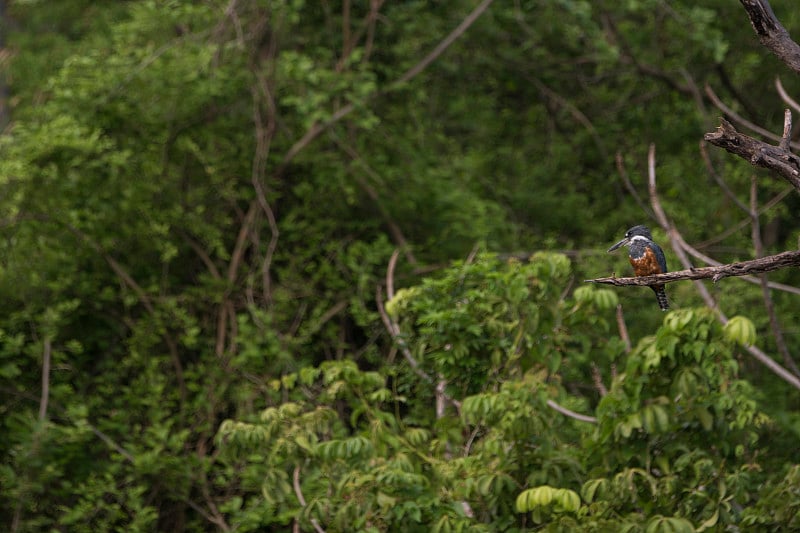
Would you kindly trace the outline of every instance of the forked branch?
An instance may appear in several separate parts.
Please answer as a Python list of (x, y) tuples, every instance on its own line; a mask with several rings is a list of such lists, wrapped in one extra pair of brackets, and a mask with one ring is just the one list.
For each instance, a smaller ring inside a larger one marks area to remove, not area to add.
[[(773, 170), (790, 183), (796, 190), (800, 191), (800, 158), (791, 152), (782, 140), (780, 145), (774, 146), (741, 133), (727, 120), (721, 118), (721, 123), (715, 132), (705, 134), (704, 139), (713, 145), (723, 148), (729, 152), (748, 160), (751, 164)], [(791, 115), (787, 112), (784, 130), (791, 131)]]

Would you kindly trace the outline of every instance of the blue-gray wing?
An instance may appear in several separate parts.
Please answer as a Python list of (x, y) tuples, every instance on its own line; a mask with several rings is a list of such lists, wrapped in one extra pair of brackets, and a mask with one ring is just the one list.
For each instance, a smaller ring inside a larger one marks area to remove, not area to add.
[(652, 242), (652, 247), (655, 254), (662, 273), (666, 273), (668, 272), (667, 268), (666, 259), (663, 251), (658, 244)]

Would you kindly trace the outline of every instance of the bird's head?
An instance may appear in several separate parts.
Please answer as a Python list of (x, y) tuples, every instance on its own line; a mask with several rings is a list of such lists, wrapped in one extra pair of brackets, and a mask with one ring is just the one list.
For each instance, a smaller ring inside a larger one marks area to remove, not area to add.
[(629, 246), (633, 240), (637, 237), (643, 238), (648, 240), (652, 240), (652, 237), (649, 228), (643, 225), (637, 225), (630, 228), (625, 234), (624, 238), (609, 248), (607, 252), (611, 252), (623, 246)]

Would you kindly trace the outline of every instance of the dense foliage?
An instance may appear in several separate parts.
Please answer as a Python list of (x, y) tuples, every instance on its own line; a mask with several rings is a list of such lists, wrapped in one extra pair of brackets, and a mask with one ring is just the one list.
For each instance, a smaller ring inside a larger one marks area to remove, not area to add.
[[(0, 527), (10, 531), (525, 531), (720, 531), (800, 528), (797, 391), (750, 358), (743, 346), (754, 343), (784, 365), (777, 344), (800, 353), (800, 338), (791, 320), (797, 294), (772, 292), (783, 341), (775, 339), (760, 287), (732, 278), (712, 287), (722, 311), (737, 318), (724, 328), (687, 282), (667, 287), (675, 311), (662, 315), (650, 290), (584, 287), (583, 278), (629, 270), (625, 256), (604, 254), (629, 225), (651, 223), (644, 203), (647, 146), (656, 141), (661, 202), (688, 239), (723, 262), (753, 257), (749, 218), (712, 178), (721, 176), (737, 199), (749, 205), (754, 174), (766, 252), (795, 248), (800, 233), (785, 183), (710, 148), (706, 162), (697, 143), (718, 121), (706, 83), (742, 116), (778, 132), (784, 110), (771, 82), (779, 74), (788, 92), (800, 95), (800, 83), (759, 45), (737, 2), (579, 0), (494, 2), (440, 54), (429, 55), (478, 6), (477, 1), (132, 0), (1, 1), (6, 51), (2, 55), (5, 127), (0, 142)], [(789, 1), (774, 1), (774, 9), (788, 29), (800, 28), (800, 16)], [(782, 270), (770, 278), (797, 287), (799, 273)]]

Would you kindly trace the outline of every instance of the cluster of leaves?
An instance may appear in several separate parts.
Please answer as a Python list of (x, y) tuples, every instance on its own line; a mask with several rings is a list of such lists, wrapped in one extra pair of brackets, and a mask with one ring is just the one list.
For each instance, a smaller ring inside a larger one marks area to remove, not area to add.
[[(568, 394), (570, 372), (560, 354), (566, 345), (585, 346), (587, 355), (611, 349), (596, 342), (597, 325), (588, 317), (612, 314), (606, 289), (594, 290), (596, 298), (563, 299), (559, 290), (570, 270), (565, 257), (541, 253), (525, 264), (481, 257), (399, 292), (390, 303), (390, 312), (402, 325), (403, 343), (422, 369), (446, 383), (447, 413), (433, 417), (434, 384), (401, 367), (390, 377), (360, 369), (349, 360), (304, 369), (275, 383), (289, 399), (263, 411), (256, 420), (223, 422), (216, 439), (230, 468), (244, 460), (241, 488), (250, 490), (237, 497), (233, 522), (247, 529), (299, 519), (309, 528), (313, 520), (332, 529), (461, 531), (516, 530), (535, 523), (554, 531), (700, 531), (765, 520), (765, 512), (750, 507), (759, 500), (764, 480), (758, 445), (760, 435), (775, 425), (758, 407), (756, 390), (739, 376), (735, 345), (707, 309), (670, 312), (654, 335), (643, 339), (627, 357), (619, 351), (614, 359), (625, 365), (604, 396)], [(596, 407), (596, 425), (567, 418), (547, 404), (554, 399), (580, 412)], [(578, 348), (568, 352), (569, 364), (589, 371)], [(444, 313), (448, 320), (431, 319)]]

